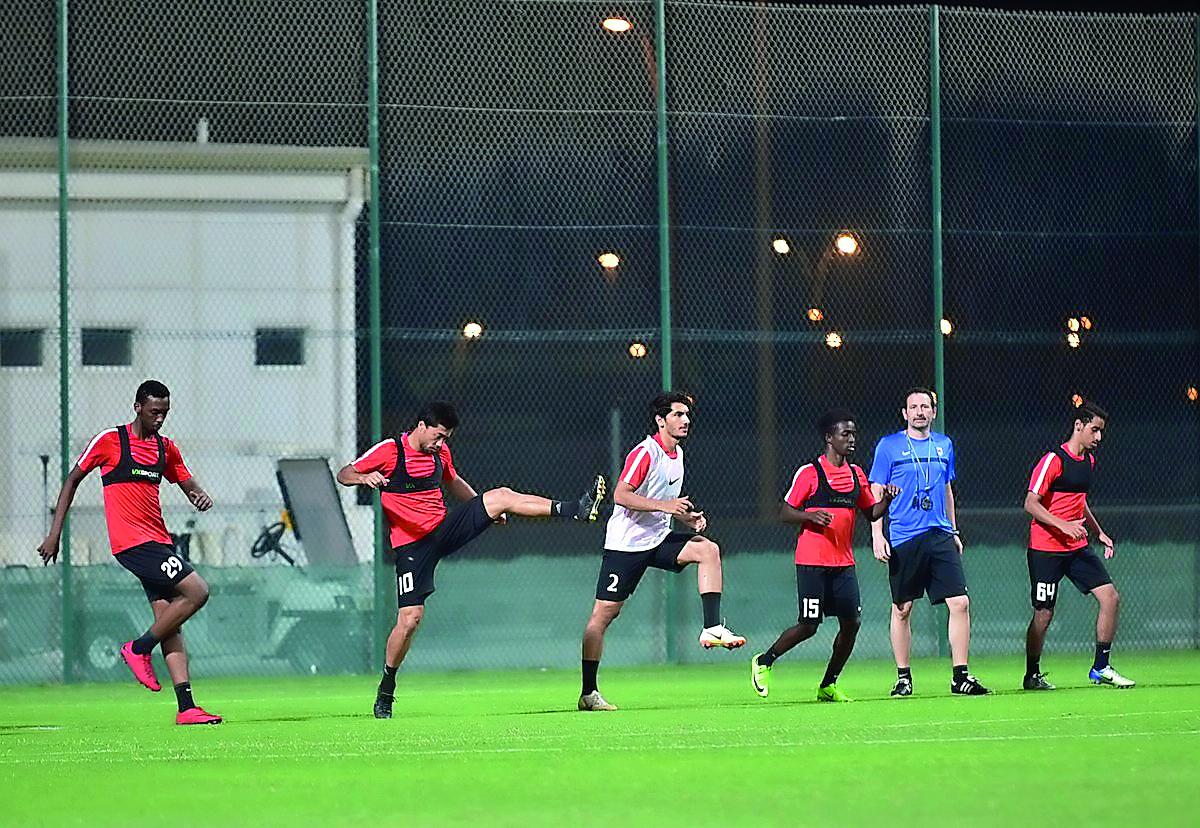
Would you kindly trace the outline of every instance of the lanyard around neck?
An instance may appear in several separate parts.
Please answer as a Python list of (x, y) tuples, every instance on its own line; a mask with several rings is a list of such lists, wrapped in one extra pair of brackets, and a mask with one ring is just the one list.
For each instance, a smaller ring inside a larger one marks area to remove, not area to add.
[[(926, 462), (922, 469), (922, 473), (925, 481), (925, 492), (930, 493), (932, 485), (931, 483), (930, 466), (934, 452), (932, 434), (929, 435), (928, 442), (928, 448)], [(915, 447), (909, 435), (905, 431), (905, 436), (913, 456), (914, 462), (919, 465), (919, 458), (916, 452)]]

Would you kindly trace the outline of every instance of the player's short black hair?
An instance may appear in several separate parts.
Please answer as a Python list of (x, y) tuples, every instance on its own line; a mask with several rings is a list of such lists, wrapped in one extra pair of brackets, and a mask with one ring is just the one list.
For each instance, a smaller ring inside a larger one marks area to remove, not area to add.
[(1109, 416), (1105, 410), (1095, 403), (1088, 401), (1084, 401), (1081, 405), (1075, 408), (1072, 413), (1071, 418), (1072, 427), (1076, 421), (1087, 423), (1096, 418), (1100, 418), (1104, 420), (1107, 425)]
[(146, 380), (138, 386), (135, 396), (135, 402), (140, 404), (145, 402), (148, 398), (169, 398), (170, 394), (169, 390), (163, 383), (156, 380)]
[(690, 414), (694, 414), (695, 400), (693, 396), (684, 392), (674, 391), (658, 393), (651, 401), (649, 406), (654, 429), (657, 430), (656, 417), (665, 417), (670, 413), (673, 404), (680, 403), (687, 406)]
[(936, 408), (938, 404), (938, 400), (936, 392), (930, 388), (925, 386), (913, 386), (906, 391), (902, 398), (902, 409), (907, 408), (907, 401), (910, 396), (914, 394), (925, 394), (931, 399), (932, 406)]
[(832, 408), (821, 415), (817, 422), (818, 431), (822, 438), (833, 433), (837, 424), (843, 422), (857, 422), (857, 418), (846, 408)]
[(451, 430), (457, 428), (459, 421), (459, 416), (453, 404), (443, 401), (433, 401), (424, 405), (417, 414), (416, 419), (417, 423), (423, 422), (430, 427), (442, 426)]

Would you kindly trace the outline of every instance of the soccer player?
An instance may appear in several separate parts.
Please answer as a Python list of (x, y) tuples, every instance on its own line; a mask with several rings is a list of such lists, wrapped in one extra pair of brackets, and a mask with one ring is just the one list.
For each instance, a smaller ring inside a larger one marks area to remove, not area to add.
[(1117, 628), (1119, 596), (1102, 560), (1090, 548), (1087, 533), (1092, 532), (1104, 550), (1104, 558), (1111, 559), (1115, 553), (1112, 539), (1103, 531), (1086, 502), (1095, 463), (1093, 451), (1101, 442), (1109, 416), (1100, 407), (1085, 401), (1072, 415), (1072, 433), (1065, 443), (1044, 455), (1035, 466), (1024, 501), (1024, 509), (1032, 517), (1027, 557), (1033, 612), (1026, 639), (1027, 668), (1022, 687), (1026, 690), (1055, 690), (1040, 670), (1040, 659), (1047, 631), (1053, 617), (1059, 583), (1064, 575), (1084, 594), (1093, 594), (1098, 604), (1094, 661), (1088, 675), (1093, 684), (1131, 688), (1136, 683), (1120, 674), (1109, 662), (1110, 649)]
[(170, 391), (160, 382), (148, 379), (137, 388), (133, 409), (136, 417), (131, 423), (110, 428), (96, 435), (89, 443), (61, 487), (49, 533), (38, 549), (45, 565), (56, 559), (63, 527), (78, 485), (93, 469), (100, 468), (105, 513), (110, 545), (116, 561), (140, 579), (155, 620), (143, 635), (122, 645), (120, 655), (140, 683), (154, 692), (161, 689), (150, 659), (153, 647), (160, 646), (175, 689), (178, 706), (176, 724), (219, 724), (223, 719), (198, 707), (193, 700), (188, 664), (188, 657), (181, 626), (209, 600), (209, 586), (176, 551), (163, 519), (158, 489), (162, 480), (177, 484), (196, 509), (206, 511), (214, 504), (210, 496), (201, 488), (186, 466), (176, 444), (159, 433), (170, 408)]
[(968, 670), (970, 627), (969, 599), (961, 557), (963, 548), (956, 525), (954, 493), (951, 485), (956, 476), (954, 446), (946, 435), (930, 431), (936, 412), (936, 395), (929, 388), (917, 387), (906, 392), (902, 412), (907, 428), (878, 440), (869, 479), (875, 499), (881, 499), (885, 485), (895, 484), (901, 492), (889, 505), (887, 535), (881, 521), (872, 524), (873, 551), (877, 560), (888, 563), (892, 600), (890, 638), (899, 675), (890, 695), (903, 697), (912, 695), (910, 614), (914, 600), (926, 593), (931, 604), (945, 603), (949, 611), (948, 632), (953, 668), (951, 693), (963, 695), (982, 695), (990, 693)]
[[(745, 638), (727, 629), (720, 616), (722, 567), (718, 545), (701, 534), (706, 527), (706, 517), (681, 493), (684, 470), (682, 445), (689, 435), (694, 398), (677, 391), (657, 394), (650, 405), (655, 430), (629, 452), (613, 494), (614, 508), (609, 520), (593, 609), (584, 631), (582, 646), (582, 689), (577, 708), (584, 711), (606, 711), (618, 709), (599, 694), (597, 676), (606, 631), (649, 566), (677, 573), (696, 563), (704, 626), (698, 640), (702, 647), (733, 649), (745, 645)], [(685, 531), (672, 531), (673, 520), (685, 527)]]
[[(418, 413), (416, 425), (398, 438), (387, 438), (338, 471), (337, 481), (344, 486), (362, 485), (380, 491), (382, 505), (389, 527), (397, 579), (398, 614), (396, 623), (386, 642), (384, 666), (373, 709), (376, 718), (391, 718), (397, 674), (422, 619), (427, 598), (435, 591), (434, 572), (439, 561), (466, 545), (495, 523), (504, 523), (508, 514), (595, 522), (607, 484), (600, 474), (578, 500), (558, 501), (501, 487), (479, 493), (457, 473), (446, 442), (460, 422), (455, 408), (447, 402), (430, 402)], [(461, 503), (447, 513), (442, 486)]]
[(817, 427), (824, 443), (823, 455), (796, 470), (779, 515), (782, 522), (800, 526), (795, 555), (799, 611), (798, 623), (784, 631), (766, 652), (753, 657), (751, 667), (752, 686), (759, 695), (766, 698), (773, 663), (791, 648), (815, 634), (823, 617), (836, 616), (840, 622), (831, 657), (817, 692), (817, 701), (844, 702), (852, 701), (835, 684), (853, 649), (861, 620), (861, 604), (852, 545), (857, 510), (869, 520), (879, 520), (899, 490), (893, 483), (884, 485), (881, 499), (876, 502), (862, 468), (848, 462), (856, 448), (857, 430), (854, 416), (844, 409), (832, 409), (821, 416)]

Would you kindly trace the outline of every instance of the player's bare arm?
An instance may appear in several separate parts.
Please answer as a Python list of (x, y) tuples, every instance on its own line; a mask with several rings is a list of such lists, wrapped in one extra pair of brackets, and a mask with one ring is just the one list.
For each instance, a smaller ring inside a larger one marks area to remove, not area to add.
[(1032, 491), (1028, 491), (1025, 496), (1024, 509), (1034, 520), (1061, 533), (1074, 540), (1080, 540), (1087, 537), (1087, 529), (1085, 525), (1085, 520), (1066, 521), (1053, 515), (1042, 503), (1040, 495)]
[(359, 485), (363, 485), (373, 489), (379, 489), (384, 487), (390, 482), (388, 478), (378, 471), (374, 471), (363, 473), (356, 470), (352, 464), (348, 464), (337, 472), (336, 478), (339, 484), (349, 487)]
[(54, 508), (52, 524), (46, 537), (37, 549), (45, 565), (55, 561), (58, 555), (61, 533), (74, 496), (79, 484), (87, 474), (76, 464), (69, 473), (62, 486)]
[(833, 519), (832, 514), (823, 509), (799, 510), (784, 502), (780, 510), (780, 521), (789, 524), (800, 524), (811, 523), (820, 526), (827, 526), (831, 524)]
[(452, 496), (461, 501), (467, 501), (477, 496), (476, 490), (460, 476), (457, 476), (445, 484), (447, 490)]
[[(872, 519), (871, 526), (873, 555), (878, 561), (886, 563), (890, 559), (891, 553), (891, 547), (884, 534), (883, 519)], [(878, 503), (884, 498), (885, 485), (877, 483), (871, 483), (871, 492)], [(893, 487), (893, 484), (886, 484)]]
[(177, 484), (188, 498), (195, 508), (200, 511), (206, 511), (213, 506), (213, 501), (211, 497), (196, 481), (193, 476)]
[[(879, 487), (881, 491), (880, 495), (875, 497), (876, 501), (871, 507), (860, 510), (864, 517), (871, 521), (878, 521), (885, 515), (892, 500), (900, 494), (900, 488), (894, 484), (887, 484)], [(876, 487), (874, 483), (871, 487), (873, 493)], [(880, 530), (882, 533), (882, 524), (880, 523)]]
[(693, 506), (689, 498), (683, 497), (667, 500), (662, 500), (644, 497), (636, 494), (633, 487), (627, 482), (621, 480), (617, 485), (613, 497), (614, 503), (632, 511), (649, 512), (661, 512), (682, 518), (693, 512)]
[(957, 533), (957, 529), (955, 501), (952, 483), (946, 482), (945, 489), (946, 515), (951, 525), (955, 531), (954, 541), (960, 555), (963, 553), (963, 545), (961, 539)]
[(1100, 526), (1089, 506), (1085, 502), (1084, 507), (1084, 527), (1094, 532), (1099, 542), (1104, 548), (1104, 558), (1110, 559), (1115, 555), (1114, 543), (1109, 535), (1107, 535)]

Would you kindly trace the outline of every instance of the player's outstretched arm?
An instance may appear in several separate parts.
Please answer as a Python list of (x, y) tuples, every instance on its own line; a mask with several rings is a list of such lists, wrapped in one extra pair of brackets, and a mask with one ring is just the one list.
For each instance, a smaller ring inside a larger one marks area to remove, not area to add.
[[(900, 488), (894, 484), (881, 485), (871, 484), (872, 493), (875, 498), (875, 503), (871, 506), (860, 510), (864, 517), (871, 521), (879, 521), (886, 514), (892, 500), (900, 494)], [(882, 523), (879, 522), (879, 530), (882, 537)], [(875, 488), (880, 489), (880, 495), (875, 495)], [(872, 529), (874, 533), (874, 523)]]
[(187, 480), (181, 481), (178, 485), (196, 509), (200, 511), (206, 511), (213, 506), (213, 500), (208, 494), (196, 481), (194, 477), (189, 477)]
[(378, 471), (363, 473), (356, 470), (352, 464), (347, 464), (336, 474), (336, 479), (339, 484), (348, 487), (359, 485), (364, 485), (374, 489), (380, 489), (388, 484), (388, 478)]
[(79, 484), (87, 474), (76, 464), (71, 470), (61, 487), (54, 510), (52, 523), (45, 540), (36, 548), (45, 565), (54, 562), (57, 558), (62, 530), (76, 491)]
[(458, 500), (464, 502), (476, 497), (477, 493), (475, 489), (460, 476), (455, 476), (454, 478), (446, 482), (445, 485), (450, 494)]

